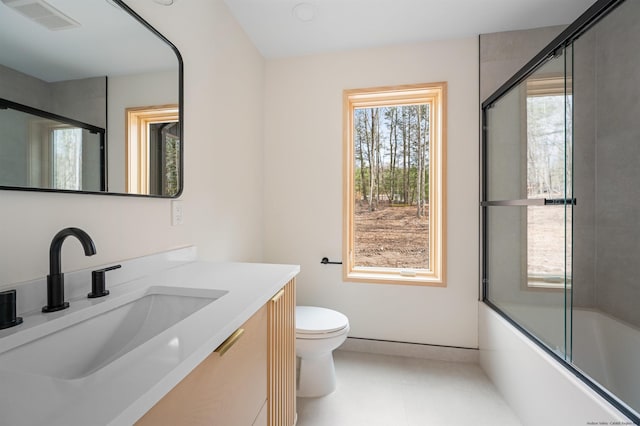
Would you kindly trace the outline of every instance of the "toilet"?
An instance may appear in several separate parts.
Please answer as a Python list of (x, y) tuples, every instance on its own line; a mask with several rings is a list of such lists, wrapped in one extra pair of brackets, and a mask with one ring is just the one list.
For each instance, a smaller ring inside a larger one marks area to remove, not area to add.
[(332, 352), (344, 342), (350, 329), (348, 318), (344, 314), (327, 308), (308, 306), (296, 306), (296, 354), (300, 359), (298, 376), (297, 397), (317, 397), (326, 395), (334, 391), (336, 386), (336, 378)]

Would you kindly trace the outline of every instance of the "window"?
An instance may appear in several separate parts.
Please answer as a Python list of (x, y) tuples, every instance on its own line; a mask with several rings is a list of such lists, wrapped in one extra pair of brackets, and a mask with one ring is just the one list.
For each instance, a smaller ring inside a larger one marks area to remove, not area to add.
[(344, 256), (344, 279), (350, 281), (445, 286), (445, 224), (446, 82), (416, 85), (350, 90), (344, 91)]
[[(565, 97), (565, 76), (545, 75), (528, 79), (526, 86), (525, 116), (526, 122), (526, 165), (527, 199), (564, 199), (567, 187), (571, 185), (570, 175), (567, 171), (567, 149), (565, 145), (566, 129), (571, 127), (570, 115), (566, 114), (567, 109), (571, 110), (571, 92)], [(570, 249), (565, 255), (565, 227), (570, 225), (571, 216), (566, 214), (564, 204), (558, 205), (530, 207), (526, 209), (526, 245), (523, 249), (527, 265), (525, 282), (529, 288), (553, 288), (564, 289), (567, 269), (570, 265)]]

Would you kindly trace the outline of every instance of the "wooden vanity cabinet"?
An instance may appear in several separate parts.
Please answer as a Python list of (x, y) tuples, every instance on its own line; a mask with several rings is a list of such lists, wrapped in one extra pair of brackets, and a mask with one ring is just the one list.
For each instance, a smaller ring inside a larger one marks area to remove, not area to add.
[(136, 424), (154, 426), (162, 425), (173, 426), (209, 425), (232, 426), (294, 426), (295, 419), (295, 281), (292, 280), (233, 334), (143, 416)]
[[(136, 424), (153, 426), (162, 425), (218, 425), (222, 426), (241, 425), (251, 426), (267, 400), (267, 305), (258, 311), (238, 330), (245, 330), (223, 354), (219, 347), (212, 353), (141, 418)], [(228, 338), (221, 346), (231, 343)]]
[(295, 341), (295, 309), (296, 303), (295, 280), (291, 280), (267, 303), (269, 320), (268, 325), (268, 414), (268, 426), (293, 426), (296, 422), (296, 364)]

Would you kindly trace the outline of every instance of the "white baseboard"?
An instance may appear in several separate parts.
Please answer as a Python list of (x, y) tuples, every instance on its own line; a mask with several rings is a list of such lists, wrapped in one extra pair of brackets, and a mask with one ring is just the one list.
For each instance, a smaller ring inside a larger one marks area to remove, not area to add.
[(400, 356), (452, 362), (472, 363), (479, 364), (479, 351), (476, 349), (452, 347), (423, 344), (356, 338), (349, 337), (345, 342), (338, 350), (345, 351), (369, 353), (385, 355)]

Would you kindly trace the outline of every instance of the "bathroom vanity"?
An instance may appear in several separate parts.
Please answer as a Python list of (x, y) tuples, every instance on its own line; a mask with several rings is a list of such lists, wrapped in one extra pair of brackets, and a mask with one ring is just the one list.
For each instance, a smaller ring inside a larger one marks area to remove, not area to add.
[(195, 424), (243, 425), (264, 426), (294, 425), (295, 421), (295, 283), (293, 278), (273, 297), (152, 408), (135, 424), (154, 426), (160, 425)]
[(191, 247), (123, 262), (121, 268), (110, 273), (107, 283), (111, 295), (98, 299), (88, 299), (90, 270), (67, 273), (66, 280), (69, 308), (60, 312), (44, 313), (39, 311), (46, 295), (44, 279), (18, 285), (18, 313), (25, 319), (23, 324), (0, 332), (0, 380), (3, 397), (0, 401), (1, 423), (16, 425), (110, 425), (151, 424), (292, 425), (295, 420), (295, 277), (299, 271), (299, 266), (237, 263), (211, 263), (196, 260), (195, 248)]
[[(72, 273), (61, 270), (60, 253), (63, 240), (71, 234), (81, 242), (87, 256), (97, 253), (90, 237), (78, 228), (65, 228), (51, 241), (49, 277), (12, 285), (2, 281), (0, 304), (7, 307), (0, 314), (0, 336), (0, 425), (127, 425), (136, 424), (292, 425), (295, 421), (295, 279), (299, 266), (201, 262), (193, 246)], [(184, 161), (183, 64), (177, 48), (121, 0), (92, 0), (29, 4), (4, 0), (0, 12), (0, 134), (5, 136), (1, 156), (0, 190), (34, 191), (161, 198), (178, 198), (183, 188)], [(47, 31), (64, 28), (71, 31)]]

